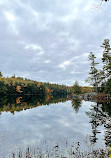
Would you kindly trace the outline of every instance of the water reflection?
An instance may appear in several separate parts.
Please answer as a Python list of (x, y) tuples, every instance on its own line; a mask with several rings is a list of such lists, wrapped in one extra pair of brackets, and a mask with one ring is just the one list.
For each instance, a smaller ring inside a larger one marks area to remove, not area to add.
[(77, 114), (79, 110), (80, 109), (82, 100), (78, 98), (70, 100), (72, 101), (72, 106)]
[(105, 131), (104, 134), (104, 138), (106, 146), (111, 146), (111, 103), (109, 102), (99, 102), (101, 101), (98, 102), (91, 106), (90, 111), (86, 112), (86, 113), (89, 117), (90, 118), (90, 122), (89, 123), (91, 124), (92, 128), (92, 135), (90, 136), (90, 140), (92, 144), (97, 143), (98, 137), (97, 139), (97, 134), (102, 133), (100, 132), (102, 131), (97, 129), (101, 126), (104, 126)]
[(39, 96), (34, 96), (26, 95), (28, 96), (20, 97), (22, 96), (18, 97), (14, 96), (12, 97), (8, 97), (6, 96), (0, 97), (0, 114), (5, 111), (6, 112), (10, 111), (13, 115), (15, 111), (19, 111), (17, 112), (24, 110), (30, 109), (36, 107), (44, 105), (47, 105), (55, 103), (64, 102), (70, 99), (69, 98), (67, 95), (57, 96), (52, 96), (48, 95), (44, 98), (40, 98)]
[(25, 96), (24, 98), (20, 97), (4, 97), (0, 98), (0, 128), (1, 126), (0, 133), (0, 141), (4, 146), (1, 151), (9, 153), (10, 149), (10, 144), (12, 144), (12, 149), (17, 145), (23, 145), (33, 144), (34, 142), (38, 143), (42, 140), (52, 140), (58, 142), (60, 145), (67, 141), (72, 143), (73, 142), (81, 142), (81, 146), (85, 149), (84, 140), (88, 134), (90, 137), (90, 142), (96, 146), (111, 146), (111, 102), (105, 102), (99, 101), (97, 102), (85, 101), (78, 98), (72, 100), (69, 96), (53, 96), (47, 95), (46, 98), (42, 98), (29, 96)]

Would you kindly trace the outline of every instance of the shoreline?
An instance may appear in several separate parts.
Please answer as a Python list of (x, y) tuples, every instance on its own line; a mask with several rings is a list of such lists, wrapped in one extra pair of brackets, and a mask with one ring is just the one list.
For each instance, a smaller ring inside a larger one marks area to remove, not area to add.
[(108, 102), (106, 101), (111, 101), (111, 96), (109, 94), (99, 93), (98, 94), (94, 92), (95, 93), (91, 93), (79, 94), (80, 95), (73, 94), (71, 97), (71, 99), (82, 99), (87, 101), (91, 101), (89, 100), (94, 101), (99, 101), (97, 100), (101, 101), (100, 100), (104, 102), (104, 101)]

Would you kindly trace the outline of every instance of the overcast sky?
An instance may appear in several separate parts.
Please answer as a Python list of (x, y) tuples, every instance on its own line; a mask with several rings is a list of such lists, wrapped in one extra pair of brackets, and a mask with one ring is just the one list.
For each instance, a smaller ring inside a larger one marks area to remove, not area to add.
[(88, 54), (90, 51), (94, 51), (99, 61), (102, 53), (100, 46), (104, 39), (107, 38), (111, 39), (111, 2), (104, 3), (100, 7), (100, 0), (10, 0), (0, 0), (0, 69), (4, 76), (10, 76), (14, 74), (17, 76), (21, 76), (39, 81), (70, 85), (72, 85), (76, 79), (79, 81), (80, 85), (84, 85), (87, 84), (83, 81), (87, 78), (89, 69)]

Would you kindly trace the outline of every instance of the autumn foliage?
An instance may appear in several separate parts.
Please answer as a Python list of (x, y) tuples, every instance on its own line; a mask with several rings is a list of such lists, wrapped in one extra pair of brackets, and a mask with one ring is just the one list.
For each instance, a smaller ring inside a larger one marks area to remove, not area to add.
[(22, 93), (24, 91), (21, 91), (21, 86), (17, 85), (16, 90), (17, 92)]
[(39, 82), (25, 78), (24, 80), (22, 77), (15, 77), (15, 75), (11, 76), (13, 77), (0, 77), (0, 95), (22, 95), (20, 96), (25, 95), (36, 95), (43, 97), (47, 96), (48, 95), (66, 95), (71, 93), (69, 87), (64, 85), (53, 84), (41, 82)]

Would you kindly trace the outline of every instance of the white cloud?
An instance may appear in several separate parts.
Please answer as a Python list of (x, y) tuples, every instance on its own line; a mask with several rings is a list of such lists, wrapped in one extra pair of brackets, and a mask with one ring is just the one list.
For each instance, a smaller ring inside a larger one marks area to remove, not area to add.
[(19, 35), (19, 32), (15, 24), (14, 23), (10, 23), (12, 24), (9, 24), (9, 30), (16, 35)]
[(96, 9), (96, 6), (94, 6), (95, 2), (93, 1), (89, 1), (87, 5), (85, 5), (85, 7), (83, 9), (84, 12), (92, 11), (92, 8), (93, 10)]
[(40, 50), (42, 53), (43, 48), (42, 50), (42, 47), (36, 44), (29, 44), (25, 46), (24, 49), (29, 49), (36, 50)]
[(62, 64), (58, 65), (58, 67), (64, 69), (62, 70), (66, 70), (67, 66), (68, 66), (72, 63), (69, 61), (64, 61)]
[(71, 71), (70, 74), (81, 74), (85, 72), (74, 71)]
[(13, 34), (18, 35), (19, 33), (17, 26), (17, 18), (13, 13), (8, 11), (4, 11), (4, 14), (6, 18), (8, 21), (8, 27), (7, 27), (10, 33), (11, 32)]
[(21, 43), (26, 46), (24, 46), (24, 49), (29, 50), (34, 50), (32, 51), (37, 52), (33, 54), (33, 58), (32, 61), (37, 61), (38, 60), (38, 56), (40, 56), (44, 54), (45, 53), (42, 47), (36, 44), (24, 44), (26, 43), (24, 42)]
[(40, 55), (42, 55), (46, 52), (42, 51), (41, 51), (37, 54)]
[(14, 16), (15, 15), (7, 11), (4, 11), (4, 13), (7, 19), (11, 22), (12, 22), (16, 21), (16, 17)]
[(3, 0), (0, 0), (0, 5), (1, 5), (5, 2)]
[(46, 60), (45, 63), (50, 63), (51, 61), (50, 60)]
[[(108, 3), (104, 3), (104, 7), (99, 10), (90, 8), (97, 5), (97, 0), (85, 0), (87, 1), (79, 0), (71, 0), (70, 3), (66, 0), (30, 0), (26, 1), (20, 0), (12, 0), (12, 4), (9, 0), (0, 0), (0, 40), (1, 41), (0, 48), (0, 55), (1, 71), (3, 71), (3, 74), (13, 74), (18, 71), (22, 74), (25, 72), (29, 72), (31, 79), (40, 80), (49, 82), (60, 83), (70, 85), (72, 84), (71, 79), (77, 80), (82, 83), (89, 74), (85, 72), (91, 65), (87, 63), (89, 52), (93, 51), (96, 55), (99, 61), (102, 54), (98, 48), (101, 44), (105, 38), (111, 38), (110, 27), (111, 27), (110, 0)], [(44, 70), (37, 77), (36, 72), (40, 70)], [(82, 73), (78, 73), (81, 71)], [(54, 75), (56, 72), (56, 76)], [(64, 77), (66, 80), (65, 82)]]
[(73, 12), (72, 12), (69, 14), (62, 17), (60, 17), (60, 21), (67, 22), (75, 20), (77, 18), (79, 10), (78, 8), (74, 8)]

